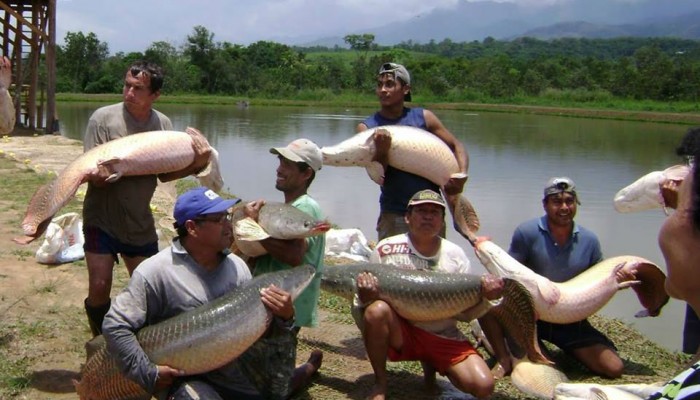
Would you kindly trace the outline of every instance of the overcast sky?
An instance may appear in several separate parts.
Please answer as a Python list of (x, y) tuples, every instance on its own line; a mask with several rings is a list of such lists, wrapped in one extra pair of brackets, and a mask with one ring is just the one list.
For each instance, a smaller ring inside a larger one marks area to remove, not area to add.
[[(339, 37), (403, 20), (428, 12), (435, 8), (448, 8), (456, 6), (459, 0), (405, 0), (397, 1), (375, 0), (106, 0), (57, 0), (57, 42), (62, 45), (66, 32), (94, 32), (100, 41), (108, 43), (110, 53), (136, 51), (144, 51), (152, 42), (165, 41), (177, 46), (182, 45), (197, 24), (204, 26), (214, 35), (214, 41), (246, 45), (259, 40), (270, 40), (288, 43), (303, 43), (327, 37)], [(567, 0), (495, 0), (507, 1), (534, 6)], [(633, 2), (641, 0), (609, 0), (621, 2)]]
[[(281, 41), (285, 38), (297, 39), (304, 36), (309, 41), (330, 36), (339, 37), (365, 29), (383, 26), (391, 22), (403, 20), (439, 7), (454, 7), (459, 0), (410, 0), (394, 1), (372, 0), (111, 0), (107, 1), (87, 0), (57, 0), (57, 42), (62, 45), (66, 32), (94, 32), (100, 41), (108, 43), (110, 53), (136, 51), (143, 51), (154, 41), (165, 41), (178, 46), (184, 43), (187, 35), (191, 34), (194, 26), (202, 25), (215, 35), (214, 40), (246, 45), (259, 40), (270, 40)], [(511, 0), (523, 3), (549, 3), (556, 0)]]

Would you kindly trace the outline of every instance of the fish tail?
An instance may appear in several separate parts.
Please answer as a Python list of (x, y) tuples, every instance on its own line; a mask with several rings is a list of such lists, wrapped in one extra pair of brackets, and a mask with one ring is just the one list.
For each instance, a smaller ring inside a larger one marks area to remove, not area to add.
[(22, 222), (22, 228), (26, 236), (37, 236), (37, 230), (40, 224), (46, 220), (51, 218), (53, 214), (49, 215), (47, 212), (49, 207), (48, 203), (56, 185), (57, 179), (52, 180), (52, 181), (41, 186), (37, 189), (30, 200), (24, 219)]
[(504, 290), (504, 295), (500, 305), (493, 309), (495, 316), (520, 348), (524, 350), (531, 361), (546, 364), (554, 364), (543, 353), (540, 347), (537, 339), (536, 320), (537, 320), (532, 296), (524, 286), (515, 280), (506, 278), (504, 281), (505, 285)]
[(82, 385), (80, 381), (73, 379), (72, 378), (72, 382), (75, 388), (80, 400), (88, 400), (88, 398), (86, 392), (86, 388)]

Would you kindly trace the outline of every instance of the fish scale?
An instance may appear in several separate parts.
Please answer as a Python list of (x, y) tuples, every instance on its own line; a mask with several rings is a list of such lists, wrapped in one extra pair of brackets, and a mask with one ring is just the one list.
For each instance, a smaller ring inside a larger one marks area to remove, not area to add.
[[(185, 371), (189, 375), (209, 372), (234, 360), (259, 338), (269, 326), (272, 316), (260, 299), (260, 290), (272, 284), (290, 293), (294, 300), (313, 278), (315, 270), (312, 266), (302, 266), (288, 270), (261, 275), (246, 284), (211, 302), (162, 322), (141, 329), (136, 336), (142, 348), (152, 362)], [(84, 366), (80, 382), (74, 382), (81, 400), (127, 400), (144, 398), (147, 394), (142, 388), (124, 376), (120, 371), (115, 358), (110, 355), (103, 342)]]

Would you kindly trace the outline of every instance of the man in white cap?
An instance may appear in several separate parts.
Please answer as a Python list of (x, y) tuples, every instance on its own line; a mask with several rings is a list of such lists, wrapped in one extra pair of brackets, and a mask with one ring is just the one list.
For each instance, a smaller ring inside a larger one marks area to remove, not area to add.
[[(446, 377), (460, 390), (480, 398), (487, 398), (494, 391), (494, 378), (486, 363), (468, 340), (457, 327), (457, 320), (452, 318), (427, 322), (417, 322), (403, 319), (384, 301), (378, 299), (378, 281), (371, 273), (363, 273), (357, 276), (358, 293), (352, 309), (353, 315), (362, 333), (367, 353), (375, 375), (375, 383), (367, 399), (374, 400), (384, 400), (388, 384), (387, 380), (386, 361), (421, 361), (424, 369), (426, 385), (435, 389), (435, 370)], [(439, 193), (426, 189), (416, 193), (410, 198), (405, 219), (410, 231), (381, 240), (370, 257), (370, 262), (395, 265), (400, 268), (455, 273), (469, 273), (470, 263), (462, 248), (438, 235), (444, 226), (445, 202)], [(491, 317), (486, 313), (501, 296), (504, 286), (503, 279), (486, 274), (482, 279), (482, 292), (484, 300), (474, 308), (480, 320)], [(497, 356), (509, 357), (502, 339), (499, 343), (493, 343)]]
[[(406, 107), (404, 102), (411, 101), (411, 81), (409, 73), (403, 65), (389, 62), (382, 65), (378, 72), (375, 91), (380, 103), (380, 110), (357, 125), (356, 132), (361, 132), (371, 128), (390, 125), (414, 126), (430, 132), (442, 140), (452, 149), (463, 178), (451, 178), (444, 188), (450, 202), (454, 202), (458, 194), (462, 192), (468, 176), (469, 161), (467, 152), (462, 143), (447, 129), (433, 112), (419, 107)], [(408, 228), (404, 220), (408, 201), (413, 194), (424, 189), (430, 189), (439, 193), (440, 188), (437, 184), (417, 175), (388, 166), (388, 154), (391, 144), (391, 135), (387, 130), (378, 129), (373, 137), (376, 148), (374, 160), (379, 162), (384, 166), (385, 174), (380, 196), (380, 214), (377, 224), (378, 239), (381, 240), (389, 236), (407, 232)]]
[[(325, 234), (307, 238), (286, 240), (271, 238), (264, 239), (260, 242), (268, 253), (249, 261), (254, 276), (304, 265), (311, 265), (318, 271), (313, 280), (294, 302), (295, 314), (295, 326), (297, 334), (301, 327), (314, 327), (318, 325), (318, 300), (320, 293), (320, 274), (323, 270), (323, 263), (325, 248)], [(269, 152), (278, 156), (279, 165), (276, 171), (276, 189), (284, 193), (284, 202), (305, 212), (317, 220), (324, 219), (319, 205), (307, 192), (317, 173), (322, 168), (322, 154), (320, 148), (310, 140), (302, 138), (293, 141), (285, 147), (271, 148)], [(318, 369), (322, 362), (322, 352), (314, 349), (306, 365), (310, 366), (305, 374), (297, 375), (298, 381), (293, 384), (296, 388), (304, 387), (309, 379)], [(260, 209), (265, 203), (263, 199), (247, 203), (245, 211), (247, 216), (257, 221)]]
[[(553, 177), (546, 183), (542, 202), (545, 212), (544, 216), (527, 221), (519, 225), (513, 234), (509, 250), (509, 254), (524, 265), (541, 275), (555, 282), (565, 282), (603, 260), (600, 243), (593, 232), (574, 222), (579, 202), (574, 182), (569, 177)], [(557, 324), (539, 321), (537, 325), (538, 338), (556, 345), (596, 374), (609, 378), (619, 378), (623, 372), (623, 363), (616, 351), (614, 344), (602, 333), (585, 320), (569, 324)]]

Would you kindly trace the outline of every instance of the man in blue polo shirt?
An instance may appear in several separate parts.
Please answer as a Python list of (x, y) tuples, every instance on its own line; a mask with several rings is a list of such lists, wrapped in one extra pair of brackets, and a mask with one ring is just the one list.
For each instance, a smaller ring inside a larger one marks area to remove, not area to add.
[[(512, 236), (509, 252), (514, 258), (537, 273), (555, 282), (564, 282), (574, 277), (603, 259), (599, 241), (594, 233), (574, 222), (579, 202), (573, 181), (567, 177), (558, 177), (549, 179), (544, 190), (543, 206), (546, 215), (525, 222), (518, 226)], [(623, 371), (623, 363), (616, 351), (614, 344), (585, 319), (571, 324), (557, 324), (539, 321), (537, 326), (539, 339), (553, 343), (569, 355), (577, 359), (594, 373), (604, 377), (617, 378), (621, 376)]]

